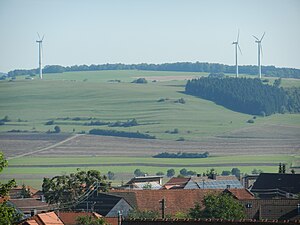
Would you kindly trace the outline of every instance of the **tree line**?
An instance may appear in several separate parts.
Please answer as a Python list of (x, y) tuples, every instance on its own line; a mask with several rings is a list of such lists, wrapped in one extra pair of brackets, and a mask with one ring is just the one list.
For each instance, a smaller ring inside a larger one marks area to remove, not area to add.
[(89, 134), (97, 135), (110, 136), (124, 137), (131, 138), (135, 138), (150, 139), (154, 139), (157, 137), (148, 134), (144, 134), (137, 131), (138, 132), (129, 132), (123, 131), (111, 130), (93, 129), (89, 131)]
[(151, 157), (156, 158), (206, 158), (210, 155), (209, 154), (208, 152), (200, 153), (187, 153), (183, 152), (173, 153), (164, 152), (162, 153), (157, 154)]
[[(113, 70), (138, 70), (161, 71), (170, 71), (193, 72), (222, 73), (235, 73), (235, 66), (226, 65), (217, 63), (197, 62), (193, 63), (191, 62), (177, 62), (175, 63), (151, 64), (144, 63), (136, 64), (124, 64), (118, 63), (114, 64), (84, 65), (63, 66), (57, 65), (48, 65), (43, 68), (43, 73), (60, 73), (74, 71), (90, 71)], [(300, 78), (300, 69), (290, 68), (280, 68), (273, 66), (262, 66), (262, 75), (272, 77), (295, 78)], [(8, 72), (8, 77), (13, 77), (23, 75), (34, 75), (39, 73), (38, 67), (37, 69), (23, 70), (25, 69), (19, 69)], [(239, 67), (239, 71), (241, 74), (256, 75), (258, 74), (258, 67), (253, 65), (244, 65)]]
[(270, 115), (275, 113), (296, 112), (300, 112), (300, 105), (299, 88), (289, 89), (285, 90), (277, 85), (272, 85), (264, 84), (260, 79), (242, 78), (222, 78), (224, 79), (215, 78), (201, 77), (201, 78), (188, 81), (185, 88), (185, 92), (188, 94), (200, 97), (214, 102), (232, 110), (253, 115)]

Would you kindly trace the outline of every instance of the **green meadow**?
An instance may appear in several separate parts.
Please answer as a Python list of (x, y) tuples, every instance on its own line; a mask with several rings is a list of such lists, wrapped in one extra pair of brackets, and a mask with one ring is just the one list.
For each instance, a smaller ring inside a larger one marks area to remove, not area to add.
[[(114, 129), (122, 131), (149, 133), (159, 139), (175, 140), (182, 136), (185, 140), (192, 140), (197, 141), (204, 137), (220, 134), (240, 128), (262, 124), (273, 124), (300, 125), (300, 114), (294, 114), (276, 115), (264, 118), (258, 117), (254, 124), (249, 125), (245, 122), (253, 117), (250, 115), (234, 112), (212, 102), (184, 94), (184, 86), (186, 82), (182, 77), (196, 77), (208, 75), (203, 73), (173, 72), (139, 71), (106, 71), (84, 72), (71, 72), (59, 74), (44, 74), (44, 80), (26, 80), (20, 76), (15, 82), (0, 81), (0, 100), (1, 104), (0, 119), (9, 116), (10, 121), (0, 127), (1, 132), (13, 130), (45, 132), (49, 130), (53, 131), (54, 126), (59, 125), (62, 132), (71, 133), (88, 132), (91, 128), (108, 129)], [(71, 118), (79, 117), (108, 122), (125, 121), (135, 118), (140, 126), (129, 127), (87, 126), (83, 124), (89, 121), (83, 121), (61, 120), (66, 117)], [(148, 84), (138, 84), (130, 83), (137, 77), (143, 77), (148, 78)], [(159, 81), (159, 79), (172, 76), (174, 80), (170, 81)], [(172, 135), (166, 132), (176, 129), (180, 130), (178, 134)], [(282, 85), (291, 86), (289, 79), (283, 79)], [(48, 120), (54, 120), (55, 125), (45, 125)], [(175, 102), (181, 98), (185, 99), (185, 104)], [(298, 87), (300, 82), (292, 80)], [(152, 82), (155, 77), (157, 82)], [(160, 98), (165, 101), (159, 102)], [(177, 81), (176, 77), (181, 77)]]
[[(278, 114), (266, 117), (256, 117), (254, 125), (246, 122), (254, 116), (232, 111), (210, 101), (187, 95), (183, 93), (186, 81), (184, 77), (188, 78), (206, 76), (206, 73), (143, 71), (127, 71), (70, 72), (59, 74), (44, 74), (44, 80), (28, 80), (23, 77), (19, 77), (14, 81), (0, 81), (0, 118), (8, 117), (10, 121), (0, 126), (0, 132), (5, 133), (12, 130), (18, 130), (24, 132), (42, 132), (53, 131), (55, 125), (60, 127), (62, 133), (80, 133), (87, 132), (93, 128), (146, 133), (153, 135), (158, 139), (170, 140), (174, 141), (182, 137), (186, 141), (200, 141), (209, 137), (227, 135), (242, 129), (260, 127), (267, 125), (279, 125), (287, 129), (300, 126), (300, 114)], [(63, 157), (59, 156), (43, 157), (23, 157), (9, 160), (10, 167), (4, 169), (1, 180), (16, 177), (19, 184), (25, 183), (40, 188), (42, 177), (74, 172), (78, 169), (99, 169), (104, 175), (109, 171), (116, 173), (116, 179), (112, 183), (119, 184), (133, 176), (133, 171), (137, 168), (150, 174), (154, 174), (160, 171), (166, 173), (167, 169), (174, 168), (177, 175), (183, 167), (201, 174), (212, 166), (203, 167), (198, 164), (221, 164), (215, 169), (220, 173), (224, 170), (229, 170), (233, 168), (232, 163), (239, 163), (244, 165), (237, 166), (243, 173), (250, 173), (254, 169), (260, 169), (266, 172), (277, 172), (277, 162), (285, 162), (288, 166), (299, 165), (299, 156), (286, 154), (278, 155), (252, 155), (250, 151), (248, 156), (240, 155), (224, 155), (214, 156), (204, 159), (160, 159), (148, 157), (129, 157), (125, 156), (113, 157), (109, 156), (99, 157)], [(124, 122), (135, 118), (139, 125), (131, 127), (88, 126), (84, 123), (98, 120), (105, 122)], [(282, 79), (282, 87), (300, 86), (300, 81), (293, 79)], [(138, 77), (143, 77), (148, 80), (148, 84), (140, 84), (130, 83)], [(182, 98), (186, 100), (184, 104), (175, 102)], [(54, 125), (45, 125), (50, 120), (54, 121)], [(267, 78), (271, 84), (276, 78)], [(171, 134), (174, 129), (178, 129), (178, 133)], [(276, 165), (263, 165), (271, 162)], [(34, 167), (34, 165), (43, 165), (43, 167)], [(120, 165), (110, 165), (115, 162)], [(80, 119), (73, 120), (76, 116)], [(139, 166), (134, 163), (144, 164)], [(261, 165), (255, 167), (255, 163)], [(262, 132), (260, 137), (264, 138)], [(24, 165), (27, 167), (16, 167)]]

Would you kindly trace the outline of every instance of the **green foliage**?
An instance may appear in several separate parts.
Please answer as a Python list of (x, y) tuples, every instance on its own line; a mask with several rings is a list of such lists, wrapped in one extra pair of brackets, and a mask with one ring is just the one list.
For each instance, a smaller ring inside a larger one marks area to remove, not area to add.
[(164, 174), (164, 172), (160, 171), (155, 174), (158, 176), (163, 176)]
[(178, 219), (188, 219), (189, 217), (190, 216), (186, 213), (182, 212), (176, 212), (173, 217), (173, 218)]
[(194, 171), (189, 170), (189, 171), (186, 169), (184, 168), (180, 170), (180, 174), (183, 176), (190, 176), (198, 174)]
[(76, 219), (77, 225), (106, 225), (105, 220), (104, 218), (95, 218), (91, 216), (78, 216)]
[(133, 120), (129, 120), (126, 122), (122, 122), (118, 121), (114, 123), (109, 123), (108, 126), (111, 127), (128, 127), (137, 126), (139, 125), (136, 119), (131, 119)]
[(163, 152), (165, 153), (160, 153), (151, 157), (156, 158), (206, 158), (210, 155), (209, 154), (208, 152), (200, 153), (191, 153), (183, 152), (173, 153)]
[(280, 112), (281, 106), (286, 106), (288, 97), (284, 90), (280, 88), (262, 83), (260, 79), (242, 78), (229, 78), (223, 79), (202, 77), (199, 79), (194, 79), (187, 82), (185, 90), (187, 94), (194, 95), (214, 102), (235, 111), (250, 114), (259, 115), (263, 110), (267, 116), (269, 115)]
[(264, 172), (260, 169), (255, 169), (257, 168), (253, 169), (251, 173), (254, 174), (259, 174)]
[(59, 126), (55, 126), (54, 129), (55, 134), (56, 133), (60, 133), (61, 132), (61, 128)]
[(10, 225), (17, 224), (17, 222), (21, 219), (21, 215), (17, 212), (15, 208), (10, 206), (5, 202), (4, 203), (0, 203), (0, 224)]
[(279, 79), (274, 80), (273, 86), (278, 87), (280, 86), (282, 81), (280, 77)]
[(44, 178), (42, 186), (43, 192), (47, 202), (50, 204), (58, 204), (63, 205), (67, 208), (73, 207), (71, 206), (76, 203), (76, 202), (85, 192), (91, 188), (95, 188), (98, 186), (101, 191), (105, 192), (109, 189), (109, 184), (106, 180), (106, 176), (102, 176), (100, 172), (96, 170), (91, 170), (87, 171), (80, 171), (66, 175), (56, 176), (52, 178)]
[(190, 209), (189, 215), (193, 218), (197, 219), (198, 218), (216, 218), (221, 219), (236, 220), (245, 218), (245, 214), (243, 206), (238, 200), (234, 199), (231, 195), (222, 193), (220, 194), (209, 194), (204, 197), (203, 203), (204, 209), (201, 208), (199, 204), (196, 204), (194, 208)]
[(115, 173), (111, 172), (113, 171), (108, 171), (107, 176), (109, 180), (113, 180), (115, 177)]
[(240, 169), (236, 168), (232, 168), (231, 173), (231, 174), (236, 176), (238, 179), (240, 177), (240, 173), (241, 173)]
[(133, 219), (155, 219), (159, 218), (159, 213), (157, 211), (153, 211), (149, 210), (142, 211), (135, 209), (134, 209), (130, 211), (128, 215), (128, 218)]
[[(200, 72), (217, 73), (221, 75), (223, 73), (235, 73), (235, 66), (231, 66), (222, 64), (215, 63), (197, 62), (193, 63), (189, 62), (179, 62), (175, 63), (153, 64), (142, 63), (140, 64), (130, 64), (128, 65), (119, 63), (115, 64), (109, 64), (95, 65), (93, 64), (89, 66), (85, 65), (77, 65), (65, 67), (58, 65), (50, 65), (46, 66), (43, 70), (44, 73), (60, 73), (72, 71), (88, 71), (111, 70), (139, 70), (162, 71), (175, 71), (196, 72)], [(278, 68), (274, 66), (262, 66), (262, 73), (270, 76), (292, 78), (300, 78), (300, 70), (293, 68)], [(27, 75), (38, 74), (38, 69), (33, 69), (29, 70), (17, 70), (9, 71), (8, 74), (9, 77), (13, 77), (23, 75)], [(252, 75), (257, 75), (257, 66), (247, 65), (249, 66), (243, 66), (239, 65), (239, 71), (242, 73)]]
[(30, 198), (31, 197), (31, 193), (29, 188), (26, 188), (25, 184), (22, 184), (21, 194), (22, 198)]
[(53, 125), (54, 124), (54, 120), (50, 120), (46, 122), (45, 125)]
[[(21, 219), (21, 215), (12, 207), (10, 206), (5, 202), (1, 203), (0, 204), (0, 224), (10, 225), (15, 224)], [(15, 180), (10, 180), (8, 183), (4, 184), (3, 185), (0, 181), (0, 197), (8, 196), (7, 195), (8, 193), (11, 188), (16, 186), (16, 184)], [(7, 166), (7, 162), (4, 157), (4, 155), (1, 151), (0, 154), (0, 172), (2, 172), (3, 168)]]
[(225, 170), (227, 171), (222, 171), (221, 175), (224, 176), (229, 176), (231, 173), (231, 171), (229, 171)]
[(134, 172), (134, 174), (136, 177), (143, 176), (146, 174), (148, 174), (144, 172), (139, 169), (136, 169)]
[(144, 78), (139, 78), (135, 80), (131, 83), (144, 84), (148, 83), (146, 79)]
[(123, 131), (109, 130), (93, 129), (89, 131), (89, 134), (99, 135), (108, 136), (126, 137), (130, 138), (134, 138), (151, 139), (155, 139), (155, 136), (147, 135), (149, 134), (144, 134), (137, 132), (129, 132)]
[(247, 123), (251, 123), (251, 124), (255, 122), (253, 119), (249, 119), (247, 122)]
[(167, 177), (173, 177), (175, 174), (175, 170), (173, 169), (168, 169), (167, 172)]

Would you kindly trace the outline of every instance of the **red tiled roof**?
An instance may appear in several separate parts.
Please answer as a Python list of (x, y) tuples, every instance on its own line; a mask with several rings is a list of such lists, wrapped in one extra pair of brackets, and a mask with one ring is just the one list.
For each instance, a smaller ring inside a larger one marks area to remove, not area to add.
[(57, 212), (57, 215), (61, 220), (64, 224), (69, 225), (75, 225), (77, 224), (76, 219), (81, 216), (92, 216), (94, 218), (99, 218), (103, 217), (99, 214), (94, 212), (93, 213), (89, 212)]
[(24, 223), (22, 224), (33, 225), (40, 225), (34, 220), (28, 220)]
[(236, 189), (234, 188), (232, 189), (228, 188), (230, 189), (225, 189), (224, 192), (227, 193), (231, 194), (231, 195), (237, 199), (241, 200), (244, 199), (254, 199), (254, 198), (253, 194), (246, 189)]
[(183, 188), (187, 184), (190, 179), (191, 178), (186, 178), (172, 177), (169, 181), (165, 183), (163, 187), (166, 189), (173, 189), (178, 188), (176, 189)]
[(20, 224), (25, 225), (65, 225), (54, 212), (49, 212), (47, 213), (41, 213), (34, 216), (27, 220)]
[(188, 190), (182, 189), (172, 189), (170, 190), (163, 189), (159, 190), (115, 190), (110, 192), (109, 194), (116, 195), (124, 198), (132, 207), (142, 211), (149, 210), (161, 212), (161, 205), (159, 202), (164, 198), (166, 201), (166, 209), (165, 214), (174, 214), (178, 212), (188, 212), (189, 209), (194, 207), (196, 203), (201, 203), (205, 195), (209, 193), (219, 193), (223, 191), (223, 190), (216, 189), (212, 190), (208, 189), (192, 189)]

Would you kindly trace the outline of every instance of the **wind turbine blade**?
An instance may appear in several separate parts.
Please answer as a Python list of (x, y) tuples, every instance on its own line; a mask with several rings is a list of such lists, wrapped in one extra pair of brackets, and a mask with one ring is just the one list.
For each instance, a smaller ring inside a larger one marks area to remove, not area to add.
[(44, 34), (41, 40), (42, 42), (43, 40), (45, 35)]
[(262, 37), (261, 37), (260, 41), (262, 41), (263, 37), (264, 39), (265, 33), (265, 31)]
[(256, 36), (252, 35), (255, 39), (259, 41), (259, 40)]
[(260, 45), (261, 50), (261, 54), (263, 58), (263, 50), (262, 45)]
[(237, 42), (239, 41), (239, 29), (238, 29)]
[(37, 33), (39, 39), (40, 41), (40, 36), (38, 32)]
[(242, 52), (239, 44), (238, 43), (238, 48), (242, 56)]

